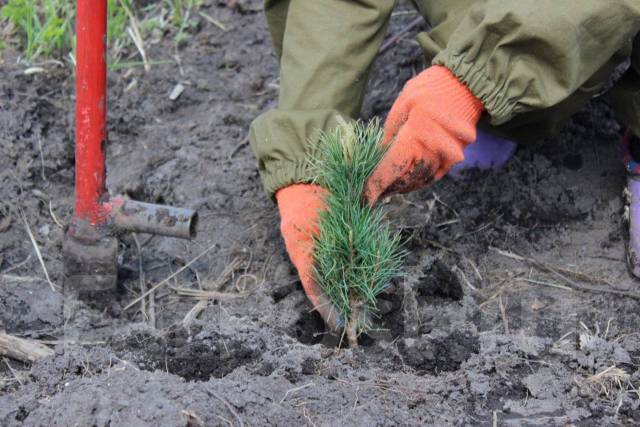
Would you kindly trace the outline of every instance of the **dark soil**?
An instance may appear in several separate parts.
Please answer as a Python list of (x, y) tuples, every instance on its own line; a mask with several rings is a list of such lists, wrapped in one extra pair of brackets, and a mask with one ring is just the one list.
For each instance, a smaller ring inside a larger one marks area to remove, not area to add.
[[(629, 276), (624, 261), (623, 190), (625, 181), (618, 148), (620, 132), (604, 96), (592, 102), (556, 138), (524, 148), (498, 173), (472, 172), (464, 182), (446, 178), (429, 189), (407, 196), (397, 196), (388, 201), (389, 217), (398, 223), (408, 240), (407, 278), (396, 282), (396, 294), (384, 296), (379, 329), (364, 337), (360, 349), (337, 348), (338, 339), (325, 333), (320, 319), (310, 309), (282, 246), (276, 208), (263, 193), (246, 137), (251, 119), (277, 102), (277, 70), (259, 1), (241, 1), (235, 10), (213, 0), (204, 1), (204, 10), (228, 26), (225, 32), (203, 20), (193, 37), (176, 52), (168, 41), (149, 46), (150, 57), (172, 61), (154, 65), (147, 75), (139, 67), (110, 73), (109, 111), (108, 184), (111, 193), (124, 193), (140, 200), (197, 208), (201, 217), (198, 237), (191, 242), (139, 235), (140, 254), (131, 235), (123, 238), (120, 247), (120, 286), (118, 292), (98, 302), (79, 301), (50, 290), (21, 219), (22, 212), (39, 245), (53, 284), (62, 285), (62, 229), (56, 224), (70, 219), (73, 185), (73, 79), (66, 68), (48, 64), (46, 73), (25, 75), (10, 50), (4, 51), (0, 75), (0, 330), (53, 345), (56, 355), (29, 366), (10, 360), (0, 360), (0, 426), (176, 426), (249, 425), (606, 425), (640, 423), (639, 300), (605, 293), (569, 290), (571, 282), (595, 287), (640, 292), (638, 282)], [(363, 117), (383, 116), (406, 79), (425, 66), (412, 33), (375, 65)], [(213, 249), (154, 294), (155, 328), (150, 303), (124, 311), (124, 307), (140, 294), (140, 257), (145, 287), (158, 283), (214, 244)], [(198, 301), (178, 294), (175, 289), (203, 286), (229, 295), (208, 303), (192, 322), (182, 321)], [(390, 32), (399, 31), (414, 15), (393, 16)], [(186, 89), (176, 101), (169, 100), (169, 94), (178, 82)]]

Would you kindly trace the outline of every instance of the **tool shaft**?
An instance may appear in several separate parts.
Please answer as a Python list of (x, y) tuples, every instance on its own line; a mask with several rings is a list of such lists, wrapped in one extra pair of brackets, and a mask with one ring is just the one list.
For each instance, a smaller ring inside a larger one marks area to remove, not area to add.
[(76, 29), (77, 33), (76, 66), (76, 158), (75, 219), (88, 221), (91, 225), (100, 225), (106, 221), (106, 216), (100, 201), (105, 192), (106, 172), (105, 168), (106, 112), (106, 57), (107, 0), (77, 0), (77, 8)]

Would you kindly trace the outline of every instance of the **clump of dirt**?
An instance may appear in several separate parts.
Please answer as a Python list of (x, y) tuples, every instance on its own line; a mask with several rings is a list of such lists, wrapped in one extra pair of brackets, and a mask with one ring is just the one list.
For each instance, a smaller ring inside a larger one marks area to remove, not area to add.
[[(232, 10), (223, 2), (204, 0), (202, 11), (225, 24), (226, 32), (202, 17), (195, 35), (179, 51), (164, 42), (147, 46), (150, 58), (166, 58), (166, 52), (178, 52), (179, 61), (155, 63), (147, 74), (140, 68), (110, 72), (109, 106), (108, 185), (112, 193), (124, 193), (141, 200), (197, 208), (201, 218), (198, 237), (192, 242), (148, 236), (123, 237), (119, 248), (120, 287), (106, 305), (86, 304), (49, 289), (17, 208), (22, 209), (54, 284), (61, 285), (61, 224), (70, 218), (73, 186), (73, 80), (67, 69), (51, 65), (44, 74), (26, 75), (7, 49), (0, 72), (0, 146), (0, 330), (51, 344), (56, 355), (31, 365), (0, 361), (0, 425), (12, 426), (67, 425), (237, 425), (344, 424), (365, 425), (477, 425), (589, 425), (636, 424), (640, 418), (638, 393), (640, 352), (638, 299), (608, 294), (607, 288), (639, 293), (637, 281), (626, 272), (622, 221), (624, 176), (617, 146), (621, 133), (604, 96), (589, 104), (557, 137), (534, 146), (520, 147), (515, 157), (499, 173), (471, 171), (463, 182), (446, 178), (427, 190), (392, 198), (386, 206), (408, 240), (407, 277), (394, 283), (395, 292), (381, 296), (379, 323), (358, 349), (338, 349), (340, 338), (327, 334), (305, 297), (279, 237), (277, 210), (264, 195), (245, 136), (252, 118), (277, 103), (277, 68), (259, 1), (243, 1)], [(383, 116), (404, 82), (425, 64), (411, 33), (374, 66), (363, 117)], [(206, 249), (213, 248), (153, 294), (146, 304), (124, 309), (141, 291), (167, 278)], [(397, 33), (414, 18), (407, 3), (401, 2), (388, 31)], [(177, 292), (182, 289), (215, 289), (223, 295), (204, 304)], [(574, 291), (571, 282), (600, 287), (603, 293)], [(178, 82), (186, 88), (176, 101), (168, 95)]]
[(43, 286), (42, 282), (27, 281), (26, 283), (12, 278), (3, 280), (3, 297), (0, 301), (0, 324), (7, 333), (20, 334), (36, 331), (54, 330), (63, 324), (63, 299), (61, 294), (53, 291), (47, 286)]
[(479, 341), (478, 336), (458, 331), (455, 331), (439, 339), (435, 339), (435, 337), (423, 335), (418, 338), (406, 338), (399, 342), (398, 349), (406, 364), (416, 369), (419, 374), (434, 373), (457, 370), (463, 362), (467, 361), (471, 355), (479, 353)]
[(435, 259), (434, 263), (424, 266), (423, 273), (418, 279), (417, 292), (420, 297), (435, 297), (448, 298), (454, 300), (461, 300), (464, 294), (463, 288), (459, 278), (443, 260), (439, 259)]

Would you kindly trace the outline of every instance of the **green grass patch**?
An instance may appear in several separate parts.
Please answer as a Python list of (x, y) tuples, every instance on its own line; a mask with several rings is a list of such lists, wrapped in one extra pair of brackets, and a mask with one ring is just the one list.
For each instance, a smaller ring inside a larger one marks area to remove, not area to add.
[(376, 314), (377, 297), (389, 286), (391, 279), (400, 275), (404, 257), (399, 234), (391, 230), (382, 207), (371, 207), (362, 197), (367, 180), (384, 155), (385, 149), (381, 144), (383, 132), (375, 121), (367, 125), (360, 123), (344, 124), (332, 132), (323, 135), (317, 157), (313, 161), (317, 176), (316, 182), (329, 191), (326, 197), (327, 210), (321, 213), (319, 223), (319, 234), (315, 242), (315, 258), (316, 280), (346, 323), (345, 332), (351, 346), (357, 345), (357, 337), (370, 327), (371, 316)]
[[(133, 52), (138, 52), (144, 61), (148, 61), (145, 57), (145, 41), (156, 29), (161, 34), (172, 34), (177, 45), (188, 39), (197, 22), (193, 18), (201, 4), (201, 0), (160, 0), (138, 9), (132, 0), (107, 0), (108, 13), (107, 30), (107, 38), (111, 63), (116, 63)], [(13, 27), (13, 35), (17, 40), (25, 62), (29, 64), (48, 59), (60, 59), (73, 58), (75, 46), (75, 12), (76, 2), (68, 0), (8, 0), (6, 4), (0, 8), (0, 18)]]
[(132, 10), (131, 0), (107, 0), (107, 43), (112, 49), (127, 40), (126, 33), (127, 35), (126, 29), (129, 23), (129, 19), (125, 6)]
[(72, 25), (74, 13), (73, 2), (62, 0), (9, 0), (7, 4), (0, 9), (1, 15), (14, 25), (18, 31), (22, 43), (24, 55), (29, 62), (42, 57), (60, 56), (72, 45)]
[(200, 6), (202, 2), (201, 0), (163, 0), (169, 13), (172, 26), (176, 29), (175, 39), (177, 43), (185, 42), (189, 37), (189, 31), (194, 28), (196, 22), (192, 19), (194, 13)]

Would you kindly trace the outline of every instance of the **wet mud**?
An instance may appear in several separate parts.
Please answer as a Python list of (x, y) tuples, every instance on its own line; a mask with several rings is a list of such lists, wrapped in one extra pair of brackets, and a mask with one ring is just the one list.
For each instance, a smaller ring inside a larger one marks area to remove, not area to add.
[[(73, 80), (66, 69), (50, 65), (46, 73), (25, 75), (10, 51), (2, 52), (0, 80), (0, 330), (49, 343), (56, 355), (28, 366), (9, 359), (0, 361), (0, 426), (79, 425), (118, 426), (313, 425), (633, 425), (639, 422), (640, 299), (606, 292), (613, 289), (639, 295), (640, 287), (625, 268), (623, 173), (618, 144), (622, 130), (613, 117), (605, 94), (584, 108), (555, 138), (521, 148), (500, 172), (471, 171), (463, 182), (446, 178), (426, 190), (385, 200), (389, 218), (401, 228), (409, 254), (405, 277), (394, 282), (395, 293), (382, 297), (377, 328), (363, 338), (359, 349), (338, 348), (339, 338), (325, 333), (321, 319), (311, 311), (279, 237), (277, 210), (264, 194), (246, 138), (251, 119), (277, 102), (277, 66), (258, 1), (241, 1), (234, 10), (217, 1), (204, 1), (203, 10), (225, 24), (226, 32), (202, 19), (196, 32), (171, 61), (154, 65), (148, 74), (139, 68), (112, 71), (109, 78), (108, 188), (112, 194), (125, 194), (136, 200), (193, 208), (199, 212), (198, 235), (192, 242), (162, 237), (124, 235), (119, 242), (119, 288), (93, 302), (62, 295), (62, 224), (71, 218), (73, 183)], [(375, 63), (362, 117), (383, 117), (404, 82), (425, 65), (413, 32)], [(142, 292), (180, 270), (176, 277), (154, 291), (153, 300), (125, 309)], [(415, 18), (403, 3), (390, 24), (394, 33)], [(29, 227), (39, 247), (55, 290), (49, 287), (28, 235)], [(149, 45), (151, 58), (165, 58), (169, 48), (162, 43)], [(168, 97), (177, 83), (186, 88), (176, 100)], [(204, 292), (216, 292), (216, 297), (199, 304)], [(575, 284), (598, 288), (588, 293), (577, 289)]]

